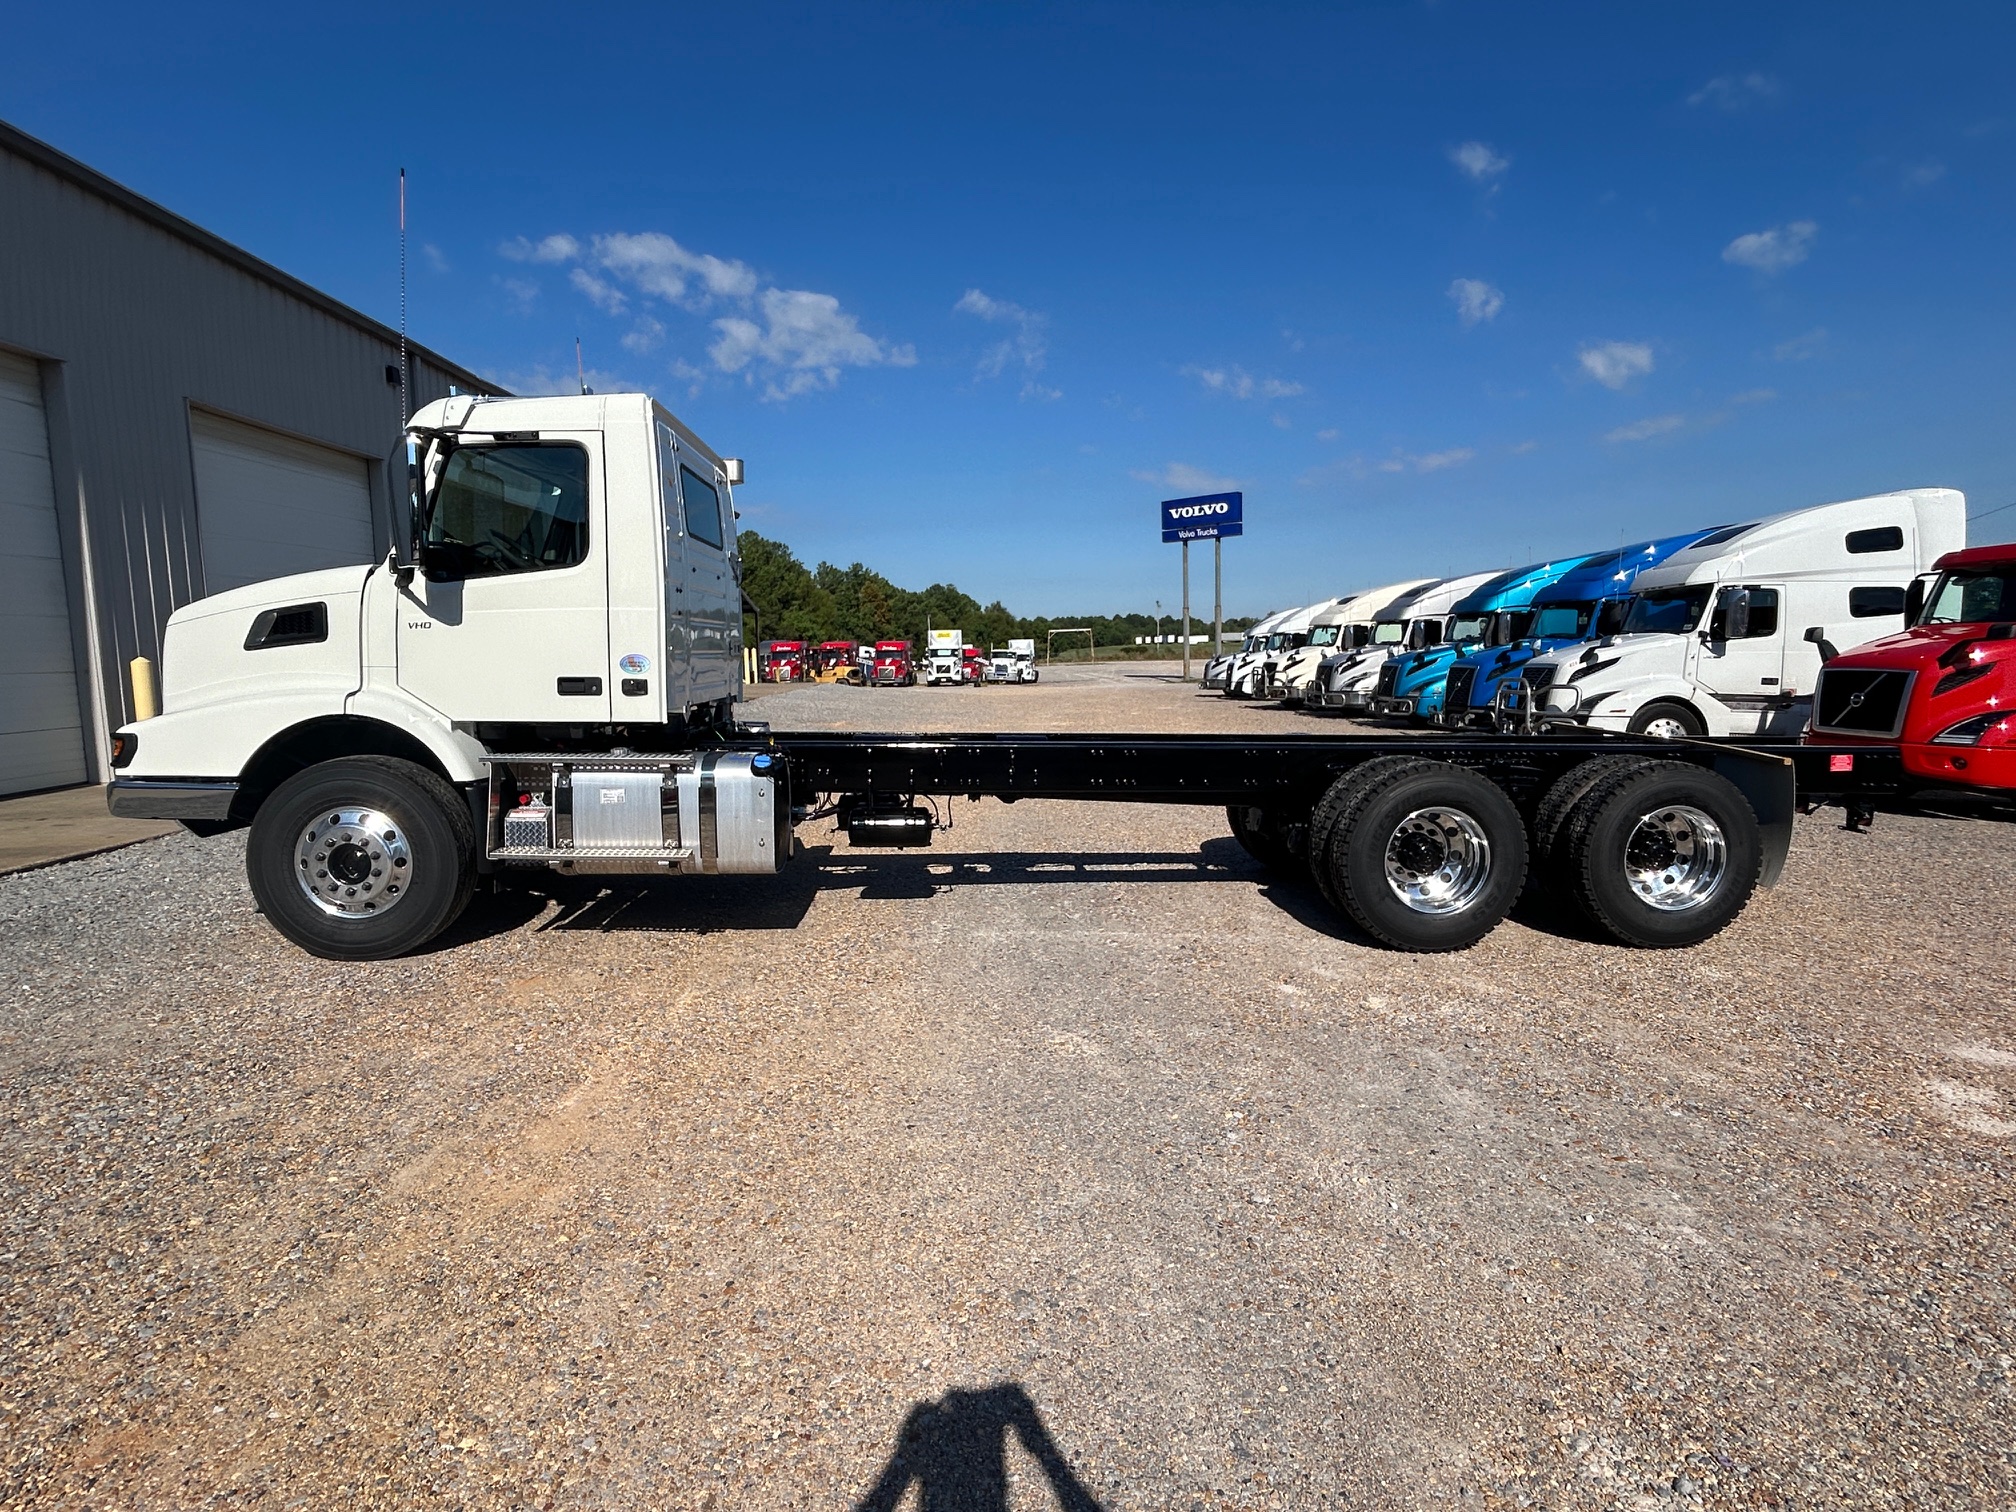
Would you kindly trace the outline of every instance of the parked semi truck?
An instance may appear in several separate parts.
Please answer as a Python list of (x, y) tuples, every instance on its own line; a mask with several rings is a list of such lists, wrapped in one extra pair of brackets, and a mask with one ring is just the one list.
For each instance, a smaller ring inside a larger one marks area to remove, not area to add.
[(1306, 643), (1315, 615), (1335, 601), (1325, 601), (1319, 604), (1304, 606), (1275, 617), (1268, 632), (1251, 651), (1243, 651), (1234, 661), (1227, 674), (1225, 692), (1228, 697), (1246, 699), (1266, 696), (1272, 675), (1285, 658)]
[(790, 683), (806, 680), (808, 663), (804, 641), (769, 641), (762, 662), (762, 677), (765, 682)]
[(1905, 774), (1918, 779), (2006, 793), (2016, 789), (2016, 542), (1949, 552), (1938, 559), (1929, 578), (1915, 581), (1907, 591), (1906, 630), (1838, 654), (1824, 635), (1805, 634), (1825, 660), (1816, 680), (1813, 718), (1806, 740), (1855, 747), (1899, 745)]
[(1682, 738), (1797, 735), (1808, 723), (1821, 660), (1810, 631), (1838, 646), (1902, 628), (1908, 586), (1936, 560), (1965, 544), (1965, 501), (1959, 491), (1928, 487), (1815, 506), (1712, 532), (1637, 578), (1635, 600), (1619, 635), (1580, 650), (1560, 649), (1532, 659), (1520, 674), (1542, 714), (1587, 727)]
[(923, 677), (926, 686), (959, 685), (964, 682), (964, 633), (957, 629), (933, 629), (928, 632)]
[(1360, 650), (1370, 643), (1375, 622), (1394, 602), (1433, 580), (1419, 579), (1372, 589), (1333, 601), (1333, 607), (1313, 617), (1307, 642), (1284, 658), (1275, 673), (1268, 693), (1286, 704), (1301, 704), (1316, 685), (1322, 667), (1329, 659)]
[(821, 643), (814, 656), (813, 680), (820, 683), (841, 683), (859, 685), (865, 681), (865, 673), (858, 659), (860, 647), (854, 641), (830, 641)]
[(911, 645), (905, 640), (877, 641), (873, 648), (869, 679), (873, 686), (915, 686), (917, 678), (911, 656)]
[(1477, 647), (1507, 644), (1525, 634), (1532, 618), (1531, 604), (1536, 596), (1587, 559), (1579, 555), (1517, 569), (1490, 580), (1453, 608), (1446, 635), (1439, 644), (1389, 659), (1379, 672), (1372, 705), (1374, 713), (1386, 717), (1439, 722), (1448, 674), (1459, 656)]
[(1035, 663), (1035, 642), (1033, 638), (1011, 638), (1004, 647), (994, 649), (986, 664), (985, 679), (989, 682), (1011, 684), (1035, 684), (1038, 680), (1038, 670)]
[(1201, 690), (1224, 692), (1228, 689), (1234, 669), (1244, 658), (1261, 652), (1272, 629), (1293, 614), (1296, 610), (1282, 610), (1263, 617), (1245, 631), (1238, 647), (1211, 658), (1205, 663), (1200, 683)]
[(1394, 657), (1440, 645), (1449, 635), (1455, 606), (1501, 573), (1482, 572), (1436, 582), (1398, 600), (1375, 622), (1368, 646), (1326, 665), (1318, 687), (1305, 701), (1305, 707), (1316, 710), (1362, 714), (1370, 712), (1382, 668)]
[(1499, 719), (1495, 707), (1501, 687), (1520, 688), (1519, 671), (1535, 656), (1619, 634), (1632, 601), (1637, 576), (1722, 526), (1718, 525), (1659, 540), (1638, 543), (1592, 556), (1535, 596), (1531, 621), (1512, 643), (1473, 647), (1455, 660), (1448, 672), (1439, 722), (1450, 728), (1495, 728)]
[(1365, 936), (1409, 951), (1462, 949), (1498, 923), (1537, 867), (1601, 929), (1636, 945), (1688, 945), (1722, 929), (1785, 862), (1795, 803), (1824, 797), (1858, 802), (1898, 789), (1902, 769), (1892, 747), (1789, 747), (1790, 754), (1569, 732), (1515, 739), (1477, 735), (1331, 736), (779, 734), (732, 717), (743, 674), (731, 488), (742, 472), (643, 394), (524, 399), (455, 397), (426, 406), (410, 423), (413, 538), (382, 561), (253, 584), (179, 608), (165, 630), (161, 714), (116, 732), (108, 803), (116, 815), (181, 819), (202, 833), (245, 825), (248, 882), (268, 922), (307, 951), (337, 959), (378, 959), (418, 948), (460, 915), (478, 881), (552, 870), (591, 875), (772, 874), (791, 859), (796, 826), (830, 820), (855, 846), (927, 845), (936, 822), (925, 798), (957, 796), (1224, 805), (1235, 837), (1263, 864), (1309, 876)]

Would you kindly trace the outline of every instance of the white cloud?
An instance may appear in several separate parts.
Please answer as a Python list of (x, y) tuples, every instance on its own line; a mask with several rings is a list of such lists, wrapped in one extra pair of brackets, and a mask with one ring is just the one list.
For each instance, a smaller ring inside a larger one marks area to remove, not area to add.
[(775, 400), (834, 386), (843, 367), (914, 366), (916, 359), (912, 346), (890, 346), (860, 331), (856, 318), (842, 310), (836, 297), (810, 291), (767, 288), (755, 303), (761, 322), (736, 315), (714, 321), (719, 338), (708, 351), (720, 371), (766, 377), (765, 398)]
[(1468, 178), (1480, 183), (1486, 183), (1505, 173), (1510, 165), (1510, 158), (1500, 154), (1486, 143), (1472, 140), (1449, 150), (1449, 158)]
[(1680, 429), (1685, 424), (1685, 416), (1678, 414), (1669, 414), (1649, 418), (1619, 427), (1607, 433), (1604, 438), (1608, 442), (1633, 442), (1645, 440)]
[(969, 288), (954, 305), (954, 312), (974, 315), (988, 323), (1013, 325), (1015, 335), (988, 348), (977, 365), (976, 376), (984, 380), (998, 377), (1012, 364), (1019, 364), (1025, 378), (1019, 397), (1047, 401), (1063, 397), (1060, 390), (1037, 382), (1034, 376), (1043, 369), (1047, 356), (1047, 316), (1011, 302), (992, 298), (977, 288)]
[(1532, 453), (1538, 449), (1539, 443), (1535, 440), (1529, 439), (1516, 444), (1509, 449), (1512, 455), (1524, 455)]
[(581, 266), (570, 270), (569, 281), (574, 288), (607, 314), (618, 315), (625, 311), (628, 303), (621, 291)]
[(1727, 402), (1736, 406), (1772, 402), (1779, 397), (1777, 390), (1767, 387), (1761, 387), (1744, 391), (1731, 396)]
[(536, 302), (541, 287), (535, 280), (514, 278), (500, 278), (498, 283), (508, 296), (517, 313), (528, 313)]
[(744, 263), (689, 251), (669, 235), (657, 232), (601, 234), (594, 238), (592, 259), (604, 269), (650, 295), (699, 308), (713, 299), (748, 299), (756, 293), (759, 281), (754, 270)]
[(1285, 415), (1276, 413), (1271, 418), (1271, 423), (1278, 429), (1285, 431), (1292, 429), (1292, 421)]
[(1133, 471), (1130, 475), (1139, 481), (1158, 484), (1175, 490), (1182, 495), (1198, 494), (1231, 489), (1238, 486), (1238, 479), (1216, 475), (1187, 463), (1171, 462), (1159, 471)]
[(1242, 400), (1255, 398), (1278, 399), (1297, 396), (1305, 392), (1303, 384), (1273, 378), (1257, 379), (1241, 367), (1234, 365), (1228, 368), (1207, 368), (1194, 363), (1179, 370), (1183, 375), (1194, 377), (1208, 390)]
[(1316, 431), (1316, 437), (1319, 441), (1330, 442), (1337, 440), (1340, 434), (1339, 428), (1329, 427)]
[(1773, 349), (1773, 357), (1780, 362), (1804, 361), (1823, 354), (1828, 340), (1828, 331), (1823, 327), (1819, 327), (1776, 344)]
[(1578, 354), (1579, 365), (1588, 375), (1604, 386), (1616, 390), (1622, 390), (1632, 379), (1652, 372), (1655, 364), (1652, 349), (1645, 343), (1614, 342), (1582, 347)]
[(1710, 106), (1728, 112), (1741, 111), (1751, 105), (1776, 97), (1779, 87), (1776, 80), (1760, 72), (1752, 71), (1742, 74), (1724, 74), (1710, 80), (1688, 98), (1688, 104), (1695, 107)]
[(1723, 250), (1722, 257), (1725, 262), (1735, 265), (1746, 266), (1767, 274), (1780, 272), (1806, 260), (1819, 227), (1811, 220), (1802, 220), (1737, 237)]
[(552, 264), (574, 261), (580, 254), (580, 245), (571, 235), (555, 234), (534, 242), (521, 235), (499, 246), (499, 255), (513, 261)]
[(1474, 449), (1465, 447), (1424, 455), (1413, 459), (1416, 470), (1423, 473), (1433, 472), (1464, 464), (1475, 456)]
[(451, 271), (451, 264), (439, 247), (431, 243), (423, 243), (421, 248), (423, 255), (432, 271), (445, 274)]
[(1447, 294), (1456, 304), (1460, 320), (1465, 327), (1473, 327), (1481, 322), (1490, 322), (1500, 311), (1505, 303), (1502, 291), (1485, 281), (1469, 278), (1457, 278), (1449, 287)]
[(665, 331), (663, 324), (649, 316), (641, 316), (634, 328), (621, 338), (621, 345), (627, 350), (640, 355), (655, 349), (661, 342)]

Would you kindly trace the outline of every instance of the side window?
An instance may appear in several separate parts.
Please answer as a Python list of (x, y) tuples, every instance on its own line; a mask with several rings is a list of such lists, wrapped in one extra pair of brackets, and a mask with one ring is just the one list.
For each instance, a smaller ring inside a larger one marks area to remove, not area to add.
[(687, 531), (691, 537), (718, 548), (724, 545), (718, 493), (713, 485), (682, 464), (679, 470), (686, 509)]
[(1901, 527), (1891, 526), (1852, 531), (1846, 535), (1846, 550), (1852, 554), (1865, 554), (1889, 552), (1904, 549), (1904, 534)]
[(1898, 587), (1865, 586), (1852, 588), (1849, 597), (1850, 617), (1859, 618), (1901, 616), (1905, 610), (1906, 590)]
[(1775, 635), (1778, 627), (1779, 611), (1779, 595), (1777, 590), (1766, 588), (1750, 588), (1749, 593), (1749, 618), (1747, 638), (1760, 638)]
[(678, 487), (678, 465), (673, 435), (668, 427), (661, 423), (657, 427), (657, 443), (664, 516), (667, 530), (677, 532), (683, 529)]
[(458, 447), (449, 456), (428, 505), (424, 543), (429, 577), (450, 580), (571, 567), (586, 559), (588, 540), (588, 458), (583, 447), (565, 443)]

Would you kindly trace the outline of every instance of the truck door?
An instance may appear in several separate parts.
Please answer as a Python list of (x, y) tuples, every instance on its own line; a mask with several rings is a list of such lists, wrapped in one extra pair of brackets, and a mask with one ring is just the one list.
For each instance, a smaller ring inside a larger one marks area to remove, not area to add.
[(663, 519), (664, 587), (667, 644), (665, 650), (664, 684), (666, 709), (673, 714), (682, 713), (689, 705), (702, 700), (692, 695), (693, 629), (687, 610), (689, 572), (678, 476), (679, 463), (677, 441), (670, 427), (661, 422), (655, 425)]
[(1781, 698), (1784, 667), (1784, 639), (1781, 612), (1782, 590), (1777, 586), (1739, 585), (1747, 588), (1749, 599), (1748, 623), (1742, 638), (1730, 638), (1720, 595), (1711, 607), (1707, 638), (1696, 657), (1697, 679), (1706, 690), (1741, 716), (1756, 712), (1761, 730), (1765, 708)]
[(688, 703), (696, 703), (731, 697), (735, 693), (740, 652), (740, 590), (729, 553), (729, 525), (722, 495), (725, 485), (713, 465), (688, 447), (677, 448), (678, 481), (683, 510), (686, 581), (684, 611), (691, 635)]
[(452, 449), (433, 476), (417, 573), (400, 591), (396, 641), (399, 685), (453, 721), (593, 724), (608, 722), (610, 707), (604, 479), (600, 433), (545, 433), (535, 441), (467, 445)]

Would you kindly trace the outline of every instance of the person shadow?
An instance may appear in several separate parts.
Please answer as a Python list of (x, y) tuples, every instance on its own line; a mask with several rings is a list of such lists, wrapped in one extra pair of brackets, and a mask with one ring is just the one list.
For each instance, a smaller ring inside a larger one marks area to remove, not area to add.
[(1008, 1382), (976, 1390), (951, 1389), (938, 1400), (919, 1403), (905, 1417), (892, 1455), (871, 1490), (855, 1504), (854, 1512), (894, 1512), (913, 1483), (919, 1488), (918, 1512), (1008, 1512), (1007, 1449), (1011, 1431), (1042, 1469), (1063, 1512), (1104, 1512), (1099, 1503), (1067, 1464), (1028, 1393), (1018, 1383)]

